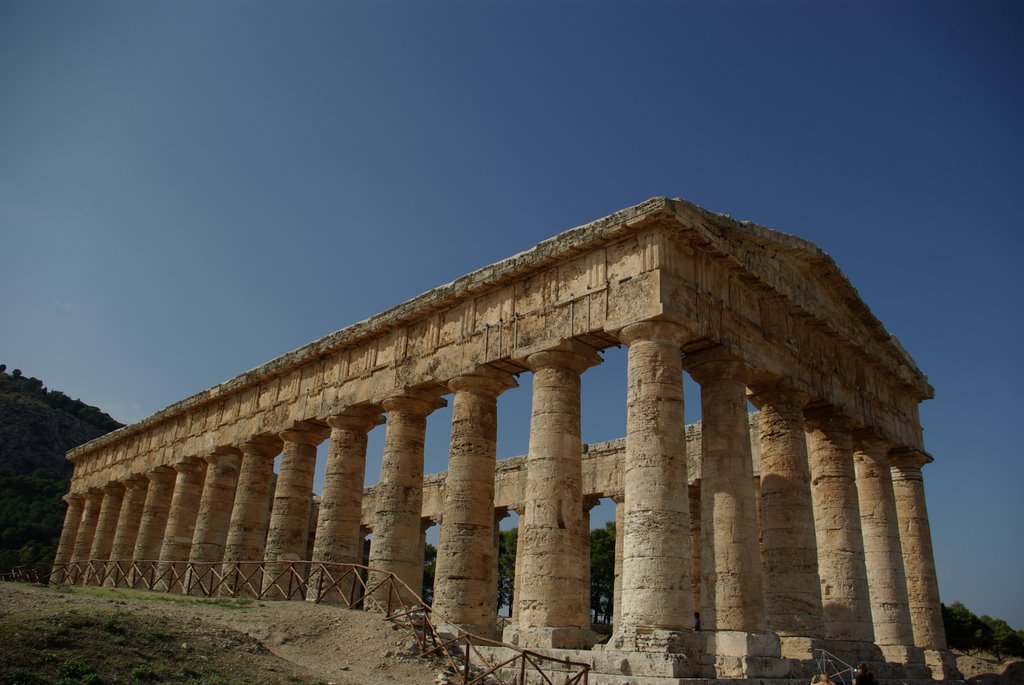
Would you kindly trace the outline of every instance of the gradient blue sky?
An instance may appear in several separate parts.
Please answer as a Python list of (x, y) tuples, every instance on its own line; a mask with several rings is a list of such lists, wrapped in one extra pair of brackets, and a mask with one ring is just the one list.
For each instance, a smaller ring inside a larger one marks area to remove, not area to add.
[[(1021, 420), (1017, 403), (1022, 374), (1021, 218), (1024, 214), (1021, 4), (1007, 2), (779, 3), (389, 2), (68, 2), (0, 0), (0, 360), (130, 422), (312, 340), (568, 229), (656, 195), (674, 196), (811, 240), (833, 256), (880, 319), (904, 343), (937, 390), (921, 410), (928, 448), (936, 457), (925, 473), (942, 597), (1024, 628)], [(624, 353), (614, 350), (584, 377), (584, 440), (597, 442), (624, 434)], [(526, 373), (521, 388), (502, 396), (499, 456), (525, 453), (530, 391)], [(444, 469), (450, 412), (438, 411), (428, 422), (428, 471)], [(377, 480), (382, 427), (372, 434), (368, 481)], [(687, 385), (688, 419), (697, 419), (698, 395)], [(595, 526), (611, 513), (607, 504), (595, 514)]]

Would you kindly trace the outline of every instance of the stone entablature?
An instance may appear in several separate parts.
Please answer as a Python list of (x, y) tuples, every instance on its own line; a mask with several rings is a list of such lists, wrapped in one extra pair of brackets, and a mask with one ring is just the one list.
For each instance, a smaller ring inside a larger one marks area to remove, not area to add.
[(296, 421), (322, 420), (354, 404), (378, 404), (401, 388), (430, 387), (487, 363), (508, 371), (523, 372), (528, 355), (574, 337), (599, 350), (620, 343), (613, 333), (629, 323), (656, 318), (678, 319), (693, 332), (684, 352), (719, 343), (767, 376), (788, 378), (899, 444), (923, 448), (917, 404), (934, 393), (910, 357), (875, 318), (828, 255), (801, 239), (703, 210), (685, 201), (656, 198), (540, 243), (532, 249), (434, 289), (395, 308), (330, 335), (69, 452), (76, 465), (72, 490), (78, 492), (163, 465), (171, 465), (183, 455), (204, 455), (262, 434), (277, 434)]
[[(917, 406), (934, 392), (911, 358), (872, 314), (831, 258), (807, 241), (701, 209), (683, 200), (656, 198), (565, 233), (287, 354), (68, 453), (75, 466), (55, 569), (131, 553), (132, 574), (162, 573), (199, 562), (255, 577), (262, 595), (282, 592), (275, 579), (305, 559), (334, 564), (358, 563), (366, 530), (372, 530), (370, 583), (392, 573), (417, 593), (421, 583), (425, 529), (440, 520), (434, 614), (480, 634), (495, 634), (498, 522), (512, 508), (519, 514), (515, 607), (505, 639), (527, 648), (576, 649), (592, 645), (588, 607), (590, 510), (601, 496), (616, 501), (617, 552), (615, 634), (603, 650), (624, 655), (647, 654), (652, 668), (670, 676), (777, 678), (798, 675), (816, 646), (880, 664), (895, 663), (894, 677), (917, 678), (926, 665), (938, 676), (949, 676), (921, 472), (925, 454)], [(614, 344), (627, 347), (626, 438), (583, 449), (580, 432), (581, 376)], [(528, 371), (533, 380), (527, 455), (496, 463), (497, 398)], [(447, 473), (425, 478), (423, 449), (428, 414), (451, 402), (452, 426)], [(386, 420), (380, 482), (364, 495), (367, 433)], [(700, 429), (684, 426), (683, 372), (699, 385)], [(318, 444), (330, 440), (321, 500), (311, 494)], [(190, 586), (179, 574), (170, 573), (166, 590)], [(751, 403), (760, 410), (757, 430), (747, 412)]]

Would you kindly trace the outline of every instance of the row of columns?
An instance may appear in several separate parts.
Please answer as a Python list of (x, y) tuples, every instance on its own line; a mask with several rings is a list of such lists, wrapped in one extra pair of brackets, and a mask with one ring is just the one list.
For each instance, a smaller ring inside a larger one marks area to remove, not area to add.
[[(616, 578), (615, 647), (669, 652), (677, 648), (699, 610), (703, 630), (876, 643), (909, 656), (911, 647), (945, 649), (920, 471), (926, 455), (910, 450), (898, 451), (829, 409), (807, 410), (812, 398), (790, 386), (753, 381), (750, 368), (716, 350), (681, 357), (686, 330), (669, 322), (647, 322), (623, 328), (618, 337), (628, 346), (627, 430), (622, 503), (616, 510), (622, 561)], [(87, 558), (242, 563), (266, 559), (270, 577), (306, 555), (315, 451), (328, 429), (305, 422), (276, 435), (246, 442), (83, 495), (72, 495), (55, 566)], [(601, 360), (590, 346), (571, 341), (525, 358), (534, 378), (525, 496), (520, 517), (512, 639), (527, 647), (579, 647), (589, 645), (588, 521), (583, 496), (580, 427), (580, 374)], [(361, 555), (360, 515), (368, 431), (388, 417), (369, 565), (396, 574), (418, 593), (422, 576), (421, 523), (425, 418), (444, 403), (439, 391), (408, 390), (375, 406), (360, 406), (327, 419), (331, 440), (312, 561), (358, 563)], [(454, 397), (450, 459), (439, 539), (434, 602), (436, 613), (473, 632), (492, 633), (495, 613), (497, 528), (494, 512), (494, 476), (498, 395), (516, 384), (508, 373), (485, 368), (447, 383)], [(682, 376), (684, 367), (700, 385), (703, 432), (699, 507), (693, 508), (687, 482)], [(761, 410), (760, 506), (754, 484), (747, 418), (748, 393)], [(278, 485), (273, 489), (273, 456), (283, 453)], [(699, 545), (690, 541), (699, 524)]]

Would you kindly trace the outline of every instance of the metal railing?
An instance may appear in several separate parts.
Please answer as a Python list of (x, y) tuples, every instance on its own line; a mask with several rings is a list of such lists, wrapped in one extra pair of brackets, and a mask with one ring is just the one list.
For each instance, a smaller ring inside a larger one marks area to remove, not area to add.
[[(385, 619), (411, 628), (418, 645), (421, 657), (439, 657), (463, 685), (543, 683), (547, 685), (588, 685), (589, 664), (550, 656), (463, 631), (436, 614), (409, 586), (393, 573), (360, 565), (301, 561), (231, 562), (176, 562), (88, 560), (75, 562), (56, 568), (49, 574), (24, 571), (1, 575), (0, 580), (120, 587), (204, 597), (247, 597), (263, 600), (304, 600), (380, 612)], [(490, 654), (480, 648), (505, 648)]]

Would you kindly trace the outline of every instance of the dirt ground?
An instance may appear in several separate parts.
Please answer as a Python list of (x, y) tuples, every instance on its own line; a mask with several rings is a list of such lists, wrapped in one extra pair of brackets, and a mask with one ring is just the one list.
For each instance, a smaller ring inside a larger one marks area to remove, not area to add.
[(247, 682), (259, 685), (278, 683), (333, 683), (339, 685), (421, 685), (434, 683), (441, 671), (440, 664), (419, 659), (415, 640), (410, 630), (387, 622), (378, 614), (302, 602), (263, 602), (225, 599), (207, 600), (138, 591), (51, 587), (0, 582), (0, 683), (99, 684), (157, 682), (223, 683)]
[(966, 680), (974, 685), (1024, 685), (1024, 661), (1018, 660), (999, 661), (994, 659), (978, 655), (974, 656), (956, 653), (957, 661), (957, 666)]

